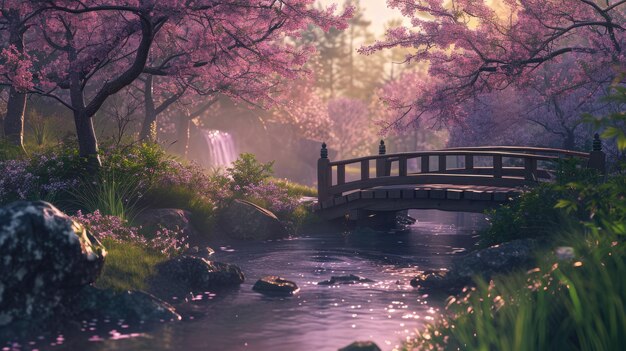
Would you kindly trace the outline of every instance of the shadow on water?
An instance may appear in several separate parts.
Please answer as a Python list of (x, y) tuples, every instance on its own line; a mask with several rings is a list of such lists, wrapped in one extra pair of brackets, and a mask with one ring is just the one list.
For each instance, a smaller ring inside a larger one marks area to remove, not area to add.
[[(26, 350), (36, 347), (40, 350), (260, 350), (335, 350), (355, 340), (373, 340), (384, 350), (391, 350), (425, 324), (438, 316), (445, 297), (423, 295), (409, 286), (409, 282), (419, 270), (446, 268), (450, 265), (452, 257), (472, 247), (476, 242), (475, 234), (485, 223), (482, 215), (428, 211), (412, 211), (410, 215), (418, 220), (408, 231), (394, 234), (359, 231), (348, 233), (316, 233), (293, 239), (277, 241), (216, 243), (215, 260), (239, 265), (246, 274), (246, 282), (237, 290), (223, 293), (203, 292), (196, 294), (192, 300), (177, 306), (183, 317), (183, 322), (163, 324), (146, 328), (140, 326), (102, 325), (71, 335), (66, 335), (60, 345), (41, 342), (20, 348)], [(252, 286), (259, 277), (275, 274), (296, 282), (302, 289), (294, 297), (267, 297), (252, 291)], [(372, 279), (373, 283), (323, 286), (316, 283), (332, 276), (353, 274)], [(111, 334), (112, 327), (118, 334)]]

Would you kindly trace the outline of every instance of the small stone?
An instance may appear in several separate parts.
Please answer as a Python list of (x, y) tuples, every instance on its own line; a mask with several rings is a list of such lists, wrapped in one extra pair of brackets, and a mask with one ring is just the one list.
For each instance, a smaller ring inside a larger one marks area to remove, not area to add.
[(299, 291), (299, 288), (296, 283), (282, 278), (277, 276), (265, 276), (257, 281), (253, 286), (253, 290), (264, 294), (271, 295), (278, 295), (282, 296), (287, 295), (292, 295)]
[(378, 346), (378, 345), (371, 341), (356, 341), (351, 344), (345, 347), (338, 350), (339, 351), (381, 351), (381, 350)]
[(571, 260), (575, 258), (575, 251), (573, 247), (563, 246), (559, 247), (557, 247), (554, 251), (556, 256), (558, 260), (564, 261)]
[(171, 259), (157, 265), (157, 276), (152, 283), (153, 286), (175, 285), (185, 294), (191, 291), (208, 291), (214, 289), (239, 286), (244, 280), (244, 276), (240, 268), (234, 265), (211, 261), (199, 257), (182, 255)]
[(355, 275), (352, 274), (344, 276), (332, 276), (331, 279), (322, 281), (317, 283), (317, 285), (324, 285), (345, 284), (368, 283), (374, 282), (373, 280)]

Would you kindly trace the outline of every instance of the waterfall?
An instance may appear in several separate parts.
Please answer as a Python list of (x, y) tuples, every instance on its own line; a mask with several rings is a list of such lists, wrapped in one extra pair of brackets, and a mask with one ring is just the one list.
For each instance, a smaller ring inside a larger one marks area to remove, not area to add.
[(233, 161), (235, 161), (237, 157), (237, 153), (234, 141), (232, 135), (226, 132), (217, 130), (202, 130), (203, 135), (207, 145), (208, 153), (205, 153), (202, 157), (203, 165), (207, 167), (229, 167)]

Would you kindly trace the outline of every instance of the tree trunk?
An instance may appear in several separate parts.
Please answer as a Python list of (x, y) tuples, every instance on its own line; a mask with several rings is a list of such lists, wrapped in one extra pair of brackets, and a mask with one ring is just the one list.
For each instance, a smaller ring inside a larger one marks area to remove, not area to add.
[[(14, 86), (11, 86), (9, 96), (7, 103), (7, 111), (3, 122), (3, 126), (5, 137), (8, 143), (20, 147), (23, 151), (24, 119), (24, 114), (26, 106), (26, 102), (27, 94), (17, 91)], [(24, 32), (25, 28), (21, 24), (21, 19), (18, 12), (14, 11), (8, 11), (8, 17), (13, 24), (10, 30), (9, 44), (13, 46), (21, 55), (24, 51)]]
[(3, 124), (5, 137), (8, 143), (17, 146), (23, 150), (24, 148), (23, 142), (24, 128), (24, 113), (25, 111), (27, 94), (19, 92), (13, 87), (11, 87), (7, 104), (7, 109)]
[(79, 148), (79, 156), (85, 158), (87, 162), (87, 167), (89, 171), (98, 171), (101, 165), (101, 164), (98, 152), (99, 151), (92, 117), (87, 115), (84, 111), (74, 112), (74, 118)]
[(188, 155), (188, 148), (190, 136), (190, 125), (191, 119), (187, 116), (181, 113), (176, 120), (176, 126), (177, 140), (176, 145), (178, 145), (177, 149), (177, 153), (186, 158)]
[(145, 114), (144, 119), (139, 137), (140, 140), (145, 141), (150, 141), (155, 142), (157, 138), (157, 130), (156, 121), (157, 115), (154, 103), (153, 96), (153, 76), (149, 74), (146, 78), (144, 86), (144, 108)]

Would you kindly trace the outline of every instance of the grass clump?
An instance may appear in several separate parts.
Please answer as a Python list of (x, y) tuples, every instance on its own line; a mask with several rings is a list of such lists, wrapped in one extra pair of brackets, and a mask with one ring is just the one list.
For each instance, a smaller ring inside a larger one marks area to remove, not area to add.
[(538, 267), (528, 272), (518, 272), (510, 275), (497, 277), (490, 282), (478, 280), (477, 285), (461, 298), (450, 298), (447, 310), (448, 316), (438, 323), (429, 326), (414, 340), (404, 345), (405, 350), (435, 349), (440, 350), (508, 350), (513, 351), (536, 350), (621, 350), (626, 340), (626, 279), (626, 264), (625, 257), (626, 245), (607, 233), (600, 235), (587, 233), (578, 235), (566, 241), (575, 245), (578, 256), (572, 260), (558, 261), (551, 253), (543, 253)]
[(148, 281), (155, 273), (155, 266), (159, 263), (167, 259), (167, 256), (155, 250), (152, 250), (141, 244), (128, 242), (122, 242), (111, 239), (103, 239), (102, 242), (107, 249), (107, 255), (102, 273), (95, 285), (100, 288), (109, 289), (120, 291), (135, 289), (146, 289)]
[(305, 196), (310, 197), (317, 197), (317, 191), (315, 188), (304, 185), (298, 183), (292, 182), (286, 179), (276, 178), (271, 178), (271, 181), (278, 185), (280, 187), (286, 190), (288, 195), (294, 197), (301, 197)]

